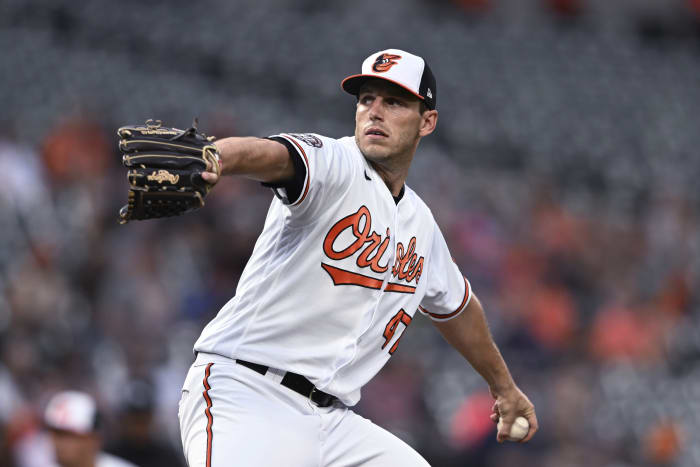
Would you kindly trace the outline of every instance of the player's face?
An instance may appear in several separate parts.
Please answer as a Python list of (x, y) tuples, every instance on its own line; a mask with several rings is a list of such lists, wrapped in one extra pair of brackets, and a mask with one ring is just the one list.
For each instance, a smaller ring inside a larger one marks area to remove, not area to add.
[(51, 437), (54, 445), (56, 462), (63, 467), (69, 467), (85, 465), (90, 465), (94, 460), (99, 450), (99, 438), (93, 434), (77, 434), (60, 430), (51, 430)]
[(371, 161), (379, 163), (385, 162), (395, 158), (408, 155), (408, 161), (412, 157), (421, 136), (424, 136), (425, 118), (420, 112), (420, 100), (416, 97), (399, 87), (386, 81), (377, 79), (369, 81), (363, 85), (358, 96), (355, 136), (359, 147), (364, 156)]

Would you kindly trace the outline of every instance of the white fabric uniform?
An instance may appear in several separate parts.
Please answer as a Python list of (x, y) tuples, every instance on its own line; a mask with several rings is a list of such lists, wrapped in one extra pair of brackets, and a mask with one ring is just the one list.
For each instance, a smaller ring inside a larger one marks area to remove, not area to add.
[(280, 379), (263, 376), (225, 357), (200, 353), (189, 372), (184, 385), (179, 411), (183, 448), (189, 467), (220, 467), (224, 466), (257, 467), (347, 467), (352, 466), (375, 467), (425, 467), (429, 464), (405, 442), (339, 403), (327, 408), (318, 407), (307, 398), (279, 384)]
[[(397, 347), (401, 335), (418, 309), (435, 320), (447, 320), (459, 314), (471, 300), (471, 287), (452, 260), (443, 237), (427, 205), (407, 186), (398, 204), (381, 178), (362, 155), (353, 136), (336, 140), (318, 135), (280, 134), (306, 167), (306, 179), (297, 199), (288, 200), (283, 189), (277, 189), (279, 197), (272, 201), (263, 229), (233, 297), (203, 331), (193, 349), (207, 356), (191, 369), (182, 392), (204, 393), (204, 369), (217, 355), (231, 362), (226, 375), (216, 376), (222, 361), (212, 365), (207, 397), (182, 397), (181, 416), (183, 443), (190, 466), (200, 465), (210, 437), (217, 440), (217, 417), (210, 423), (205, 411), (210, 397), (212, 414), (216, 416), (218, 396), (225, 405), (235, 386), (261, 382), (267, 378), (233, 362), (238, 359), (304, 375), (319, 389), (336, 396), (349, 407), (359, 401), (361, 388), (383, 367)], [(268, 417), (272, 400), (251, 393), (252, 416)], [(306, 439), (318, 441), (319, 433), (300, 431)], [(227, 432), (218, 438), (231, 442), (230, 426), (226, 425)], [(291, 397), (305, 398), (281, 386)], [(235, 420), (222, 414), (227, 422), (234, 426)], [(209, 436), (205, 426), (214, 427)], [(420, 464), (381, 464), (377, 465), (422, 465)], [(250, 392), (256, 392), (255, 385), (250, 384)], [(355, 430), (363, 438), (368, 433)], [(272, 422), (271, 431), (280, 426)], [(244, 464), (240, 465), (277, 465), (281, 464)], [(244, 423), (238, 430), (247, 431)]]

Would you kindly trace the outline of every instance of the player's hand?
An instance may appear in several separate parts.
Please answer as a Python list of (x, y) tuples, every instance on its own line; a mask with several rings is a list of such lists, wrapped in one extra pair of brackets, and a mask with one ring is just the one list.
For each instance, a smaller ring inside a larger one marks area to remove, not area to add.
[(214, 185), (218, 182), (219, 178), (219, 176), (214, 172), (207, 171), (202, 173), (202, 179), (209, 184), (213, 186)]
[(527, 434), (520, 442), (528, 442), (539, 428), (534, 406), (524, 393), (515, 385), (499, 394), (493, 390), (490, 391), (495, 400), (490, 417), (494, 423), (498, 423), (499, 419), (503, 418), (501, 429), (497, 434), (497, 440), (500, 444), (508, 439), (512, 424), (518, 416), (523, 416), (528, 420), (530, 427)]
[(219, 180), (222, 170), (222, 162), (220, 159), (217, 167), (211, 161), (207, 161), (206, 171), (201, 174), (203, 180), (213, 187)]

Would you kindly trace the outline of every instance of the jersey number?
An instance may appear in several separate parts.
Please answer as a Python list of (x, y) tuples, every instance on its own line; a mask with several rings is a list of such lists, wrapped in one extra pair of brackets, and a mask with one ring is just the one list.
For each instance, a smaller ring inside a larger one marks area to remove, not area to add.
[[(384, 349), (392, 339), (397, 329), (399, 324), (402, 323), (407, 327), (412, 322), (412, 317), (406, 313), (402, 308), (400, 311), (390, 319), (385, 328), (383, 335), (385, 339), (385, 343), (382, 345), (382, 349)], [(402, 334), (401, 335), (389, 350), (390, 355), (394, 353), (398, 346), (401, 338)]]

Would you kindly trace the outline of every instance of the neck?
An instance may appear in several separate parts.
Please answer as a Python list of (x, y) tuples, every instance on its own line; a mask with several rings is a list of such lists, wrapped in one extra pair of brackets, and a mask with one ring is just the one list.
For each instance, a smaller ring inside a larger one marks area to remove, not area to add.
[(376, 161), (366, 158), (367, 161), (380, 176), (393, 196), (396, 197), (400, 194), (402, 188), (408, 175), (409, 169), (418, 146), (419, 138), (416, 138), (416, 140), (410, 149), (402, 153), (398, 153), (389, 158), (380, 161)]
[(408, 174), (408, 165), (401, 168), (392, 168), (385, 165), (368, 160), (368, 162), (380, 176), (394, 197), (398, 196), (404, 184)]

